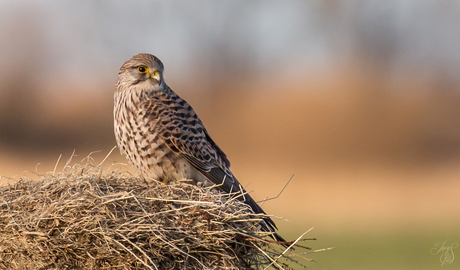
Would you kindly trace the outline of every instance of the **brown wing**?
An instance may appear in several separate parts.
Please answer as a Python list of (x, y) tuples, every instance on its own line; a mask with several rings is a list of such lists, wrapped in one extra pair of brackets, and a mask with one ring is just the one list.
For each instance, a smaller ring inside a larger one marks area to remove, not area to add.
[(217, 185), (221, 185), (220, 188), (226, 192), (231, 193), (241, 190), (238, 182), (234, 177), (230, 170), (230, 163), (225, 154), (215, 143), (210, 137), (203, 124), (190, 105), (171, 91), (168, 95), (164, 95), (153, 97), (140, 105), (143, 107), (141, 111), (146, 112), (144, 116), (146, 123), (152, 123), (158, 127), (156, 130), (166, 143), (169, 148), (180, 155), (186, 160), (199, 172), (211, 181)]
[[(173, 151), (177, 153), (190, 163), (194, 168), (226, 193), (234, 193), (241, 192), (245, 194), (241, 199), (252, 208), (255, 213), (265, 213), (261, 207), (251, 198), (230, 171), (230, 163), (225, 154), (210, 137), (203, 124), (190, 105), (176, 95), (171, 93), (173, 96), (166, 99), (162, 98), (153, 99), (143, 103), (144, 109), (147, 113), (145, 116), (147, 121), (152, 121), (159, 124), (158, 135), (162, 137), (168, 147)], [(284, 242), (284, 239), (275, 232), (276, 224), (268, 217), (264, 219), (264, 227), (269, 231), (274, 232), (273, 237), (278, 241)]]

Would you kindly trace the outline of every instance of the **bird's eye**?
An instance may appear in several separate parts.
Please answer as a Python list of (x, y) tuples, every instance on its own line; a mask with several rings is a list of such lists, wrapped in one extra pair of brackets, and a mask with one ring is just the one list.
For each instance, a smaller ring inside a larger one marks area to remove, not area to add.
[(148, 68), (144, 66), (141, 66), (137, 68), (140, 73), (147, 73), (148, 72)]

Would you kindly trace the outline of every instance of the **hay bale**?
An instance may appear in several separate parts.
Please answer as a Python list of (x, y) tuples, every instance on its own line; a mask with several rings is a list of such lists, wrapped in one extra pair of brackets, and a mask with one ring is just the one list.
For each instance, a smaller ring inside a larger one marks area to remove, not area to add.
[(0, 189), (0, 269), (259, 269), (271, 264), (281, 268), (290, 268), (279, 260), (282, 251), (277, 244), (267, 239), (267, 233), (260, 230), (259, 224), (262, 216), (253, 214), (247, 205), (226, 195), (220, 194), (209, 188), (196, 187), (185, 182), (179, 182), (166, 185), (155, 182), (147, 182), (130, 174), (89, 164), (66, 166), (62, 172), (42, 174), (39, 181), (24, 179)]

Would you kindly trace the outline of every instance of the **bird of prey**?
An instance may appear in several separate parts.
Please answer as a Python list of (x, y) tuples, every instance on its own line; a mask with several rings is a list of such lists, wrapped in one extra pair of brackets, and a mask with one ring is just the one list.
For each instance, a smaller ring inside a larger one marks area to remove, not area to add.
[[(230, 170), (230, 163), (225, 154), (212, 139), (198, 116), (190, 105), (167, 86), (163, 74), (164, 68), (163, 64), (158, 58), (150, 54), (142, 53), (134, 56), (123, 64), (119, 72), (119, 76), (114, 97), (114, 130), (118, 146), (121, 152), (142, 176), (165, 182), (183, 179), (191, 179), (206, 186), (216, 185), (221, 191), (232, 194), (244, 194), (238, 197), (251, 207), (255, 214), (265, 214), (264, 210), (249, 196)], [(287, 242), (275, 232), (276, 226), (271, 218), (265, 217), (262, 222), (262, 228), (271, 234), (274, 239), (280, 242)]]

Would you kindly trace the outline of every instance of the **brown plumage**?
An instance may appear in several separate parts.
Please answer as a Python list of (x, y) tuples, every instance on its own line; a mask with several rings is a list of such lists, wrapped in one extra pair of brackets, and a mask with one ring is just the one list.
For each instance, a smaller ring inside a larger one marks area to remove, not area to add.
[[(137, 54), (121, 66), (114, 96), (114, 126), (117, 143), (121, 152), (142, 176), (165, 182), (172, 180), (189, 179), (202, 183), (207, 186), (216, 185), (221, 190), (227, 193), (241, 194), (246, 192), (230, 170), (230, 163), (225, 154), (211, 138), (203, 124), (190, 105), (167, 86), (163, 77), (163, 64), (158, 58), (149, 54)], [(283, 238), (275, 232), (276, 226), (272, 219), (266, 217), (262, 225), (268, 231), (273, 232), (273, 236), (276, 240), (285, 242)], [(262, 209), (249, 195), (239, 197), (252, 208), (255, 213), (265, 213)]]

